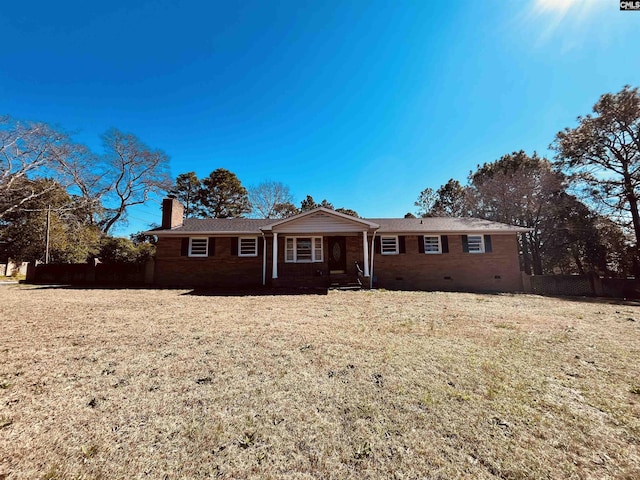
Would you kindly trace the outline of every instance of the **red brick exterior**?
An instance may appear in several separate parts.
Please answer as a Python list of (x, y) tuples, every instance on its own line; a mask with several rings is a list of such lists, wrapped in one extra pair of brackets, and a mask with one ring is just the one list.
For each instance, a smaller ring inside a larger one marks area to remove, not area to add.
[[(187, 286), (224, 287), (257, 287), (262, 285), (262, 256), (252, 257), (240, 257), (232, 254), (231, 242), (237, 241), (237, 237), (215, 237), (215, 254), (206, 258), (182, 256), (182, 237), (164, 237), (160, 236), (157, 245), (155, 271), (155, 283), (165, 286)], [(261, 237), (258, 243), (262, 243)]]
[[(272, 279), (272, 238), (268, 239), (268, 250), (267, 281), (270, 285), (280, 287), (328, 287), (332, 282), (332, 277), (329, 270), (328, 260), (329, 236), (323, 236), (323, 262), (309, 263), (285, 263), (285, 241), (283, 236), (278, 236), (278, 279)], [(362, 268), (363, 263), (362, 236), (345, 236), (346, 244), (346, 264), (345, 275), (340, 275), (341, 279), (348, 277), (354, 282), (357, 278), (357, 269), (355, 265), (356, 260)]]
[[(448, 235), (449, 253), (437, 254), (419, 253), (418, 235), (405, 235), (405, 252), (397, 255), (383, 255), (376, 253), (374, 259), (374, 287), (390, 289), (413, 290), (521, 291), (522, 287), (516, 234), (503, 235), (492, 235), (492, 252), (478, 254), (464, 253), (461, 235)], [(181, 255), (182, 238), (162, 236), (158, 239), (155, 272), (155, 282), (160, 285), (183, 286), (232, 287), (258, 287), (262, 285), (263, 258), (262, 253), (262, 236), (258, 237), (261, 253), (256, 257), (239, 257), (233, 254), (232, 242), (237, 241), (236, 237), (215, 237), (215, 255), (204, 258), (195, 258)], [(267, 238), (266, 259), (266, 286), (285, 287), (327, 287), (332, 283), (328, 265), (328, 236), (323, 236), (324, 262), (294, 264), (284, 262), (284, 235), (278, 235), (278, 279), (272, 279), (272, 237)], [(362, 235), (346, 235), (346, 274), (354, 279), (357, 275), (355, 261), (364, 269), (363, 260)]]
[(516, 235), (492, 235), (492, 253), (464, 253), (461, 235), (448, 235), (449, 253), (435, 254), (419, 253), (418, 236), (405, 236), (406, 254), (386, 255), (376, 254), (374, 261), (374, 287), (390, 289), (413, 290), (495, 291), (522, 291), (522, 281), (519, 264), (518, 245)]

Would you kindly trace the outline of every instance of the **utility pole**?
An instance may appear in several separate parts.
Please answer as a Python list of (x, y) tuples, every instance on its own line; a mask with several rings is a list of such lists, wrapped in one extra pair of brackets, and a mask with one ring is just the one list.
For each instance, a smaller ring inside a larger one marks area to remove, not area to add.
[(45, 256), (45, 264), (49, 264), (49, 256), (50, 234), (50, 219), (51, 207), (52, 206), (48, 205), (46, 221), (46, 235)]

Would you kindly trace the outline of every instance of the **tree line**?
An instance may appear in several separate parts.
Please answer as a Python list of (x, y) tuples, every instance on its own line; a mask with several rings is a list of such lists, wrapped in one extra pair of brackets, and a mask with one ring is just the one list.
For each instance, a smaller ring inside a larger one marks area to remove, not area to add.
[(189, 172), (178, 175), (174, 185), (169, 191), (169, 195), (180, 200), (184, 207), (184, 218), (230, 218), (246, 216), (279, 219), (286, 218), (299, 213), (321, 207), (326, 208), (357, 217), (357, 212), (351, 209), (343, 208), (335, 208), (333, 204), (324, 199), (318, 204), (311, 195), (307, 195), (301, 202), (299, 207), (294, 206), (293, 197), (289, 187), (281, 182), (273, 181), (266, 181), (246, 189), (235, 174), (227, 169), (220, 168), (213, 171), (205, 178), (199, 180), (195, 172)]
[[(321, 206), (333, 209), (333, 205), (326, 200), (317, 203), (309, 194), (296, 208), (289, 187), (279, 182), (267, 181), (246, 190), (234, 173), (222, 168), (217, 169), (201, 180), (192, 172), (182, 173), (173, 181), (169, 173), (169, 158), (163, 151), (150, 148), (133, 134), (111, 129), (101, 136), (103, 150), (97, 153), (74, 141), (70, 134), (43, 122), (25, 122), (3, 115), (0, 119), (0, 260), (30, 261), (48, 258), (57, 263), (77, 263), (95, 257), (107, 262), (142, 262), (154, 254), (153, 238), (138, 233), (126, 238), (114, 238), (111, 233), (116, 225), (126, 222), (130, 207), (156, 200), (168, 193), (180, 199), (185, 204), (185, 216), (225, 218), (250, 215), (267, 218), (283, 218)], [(342, 212), (357, 216), (354, 210), (337, 208)]]
[(530, 232), (520, 236), (520, 247), (524, 270), (528, 273), (582, 273), (593, 271), (605, 276), (640, 276), (639, 260), (640, 224), (638, 204), (640, 177), (640, 95), (637, 88), (625, 86), (619, 93), (602, 95), (589, 115), (577, 117), (578, 126), (558, 132), (550, 147), (556, 154), (552, 160), (518, 151), (503, 156), (498, 160), (480, 165), (468, 175), (465, 186), (453, 178), (436, 190), (428, 187), (422, 191), (415, 203), (420, 216), (471, 216), (531, 228)]
[[(169, 174), (169, 158), (164, 152), (150, 148), (134, 135), (111, 129), (102, 136), (103, 151), (96, 153), (73, 141), (70, 134), (41, 122), (21, 122), (9, 117), (0, 117), (0, 259), (34, 260), (43, 258), (46, 229), (51, 240), (51, 260), (58, 262), (81, 262), (92, 256), (121, 261), (141, 261), (153, 254), (152, 239), (136, 233), (128, 239), (114, 239), (111, 235), (114, 226), (126, 221), (129, 208), (165, 194), (178, 198), (185, 205), (185, 218), (227, 218), (249, 216), (263, 218), (284, 218), (321, 206), (354, 216), (358, 213), (348, 208), (336, 208), (325, 199), (318, 203), (309, 194), (296, 207), (289, 187), (278, 181), (266, 181), (246, 189), (234, 172), (219, 167), (201, 180), (194, 172), (182, 173), (172, 180)], [(637, 88), (625, 86), (619, 93), (602, 95), (589, 115), (577, 117), (577, 126), (559, 131), (551, 145), (556, 154), (552, 160), (518, 150), (470, 171), (465, 184), (453, 178), (437, 189), (424, 188), (415, 203), (417, 216), (471, 216), (531, 228), (519, 238), (523, 270), (529, 273), (584, 273), (592, 270), (606, 276), (639, 275), (640, 216), (638, 210), (638, 186), (640, 182), (640, 95)]]

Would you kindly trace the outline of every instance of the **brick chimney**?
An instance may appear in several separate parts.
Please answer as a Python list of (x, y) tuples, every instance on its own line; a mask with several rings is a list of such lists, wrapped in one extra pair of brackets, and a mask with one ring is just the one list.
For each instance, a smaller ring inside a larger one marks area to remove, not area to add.
[(182, 225), (183, 221), (184, 207), (176, 198), (164, 198), (162, 205), (162, 229), (171, 229)]

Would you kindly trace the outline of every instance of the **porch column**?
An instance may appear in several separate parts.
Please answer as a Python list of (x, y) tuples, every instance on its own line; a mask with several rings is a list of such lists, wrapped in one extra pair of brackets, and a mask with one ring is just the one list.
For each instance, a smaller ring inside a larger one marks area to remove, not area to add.
[(278, 254), (278, 234), (274, 232), (273, 235), (273, 255), (272, 274), (272, 278), (277, 280), (278, 276), (277, 266)]
[(363, 245), (364, 261), (363, 259), (364, 267), (364, 275), (365, 277), (369, 277), (369, 254), (368, 247), (367, 230), (363, 231)]

